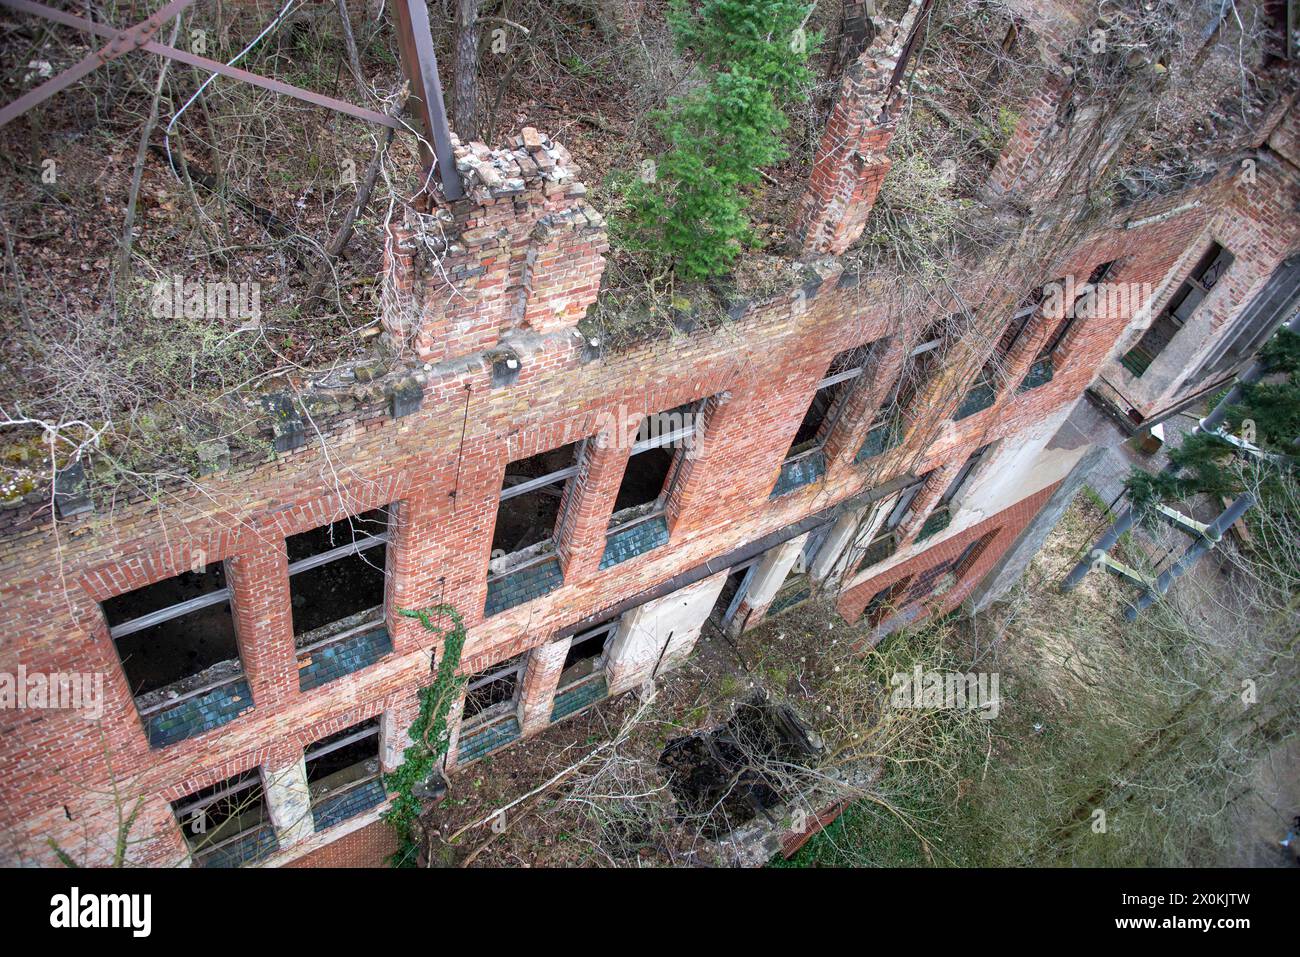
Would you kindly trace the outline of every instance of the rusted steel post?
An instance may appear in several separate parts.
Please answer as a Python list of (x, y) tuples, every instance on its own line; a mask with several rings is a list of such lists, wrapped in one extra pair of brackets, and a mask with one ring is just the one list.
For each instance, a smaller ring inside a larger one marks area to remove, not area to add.
[[(429, 24), (427, 8), (423, 0), (396, 0), (395, 6), (398, 37), (405, 72), (410, 84), (410, 101), (424, 130), (425, 140), (421, 144), (421, 157), (426, 167), (436, 164), (445, 197), (449, 200), (461, 199), (464, 193), (453, 155), (451, 137)], [(428, 150), (431, 141), (433, 154)]]

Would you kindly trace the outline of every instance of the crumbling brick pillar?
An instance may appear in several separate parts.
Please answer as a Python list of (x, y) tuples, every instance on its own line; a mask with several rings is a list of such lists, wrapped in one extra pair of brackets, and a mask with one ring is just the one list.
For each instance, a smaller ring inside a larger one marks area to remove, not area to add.
[(1042, 85), (1023, 105), (1019, 121), (1002, 151), (986, 184), (986, 192), (991, 200), (1025, 184), (1025, 179), (1032, 174), (1043, 158), (1038, 154), (1054, 125), (1065, 95), (1070, 88), (1070, 80), (1059, 74), (1050, 74)]
[(427, 215), (410, 213), (406, 222), (390, 228), (386, 247), (382, 323), (385, 331), (427, 363), (451, 360), (488, 350), (513, 331), (551, 333), (574, 327), (597, 296), (608, 246), (602, 216), (585, 202), (586, 187), (575, 178), (578, 169), (564, 147), (529, 127), (509, 147), (493, 150), (481, 143), (455, 144), (455, 156), (466, 190), (466, 198), (448, 203), (435, 195), (433, 210)]
[(927, 477), (911, 504), (908, 515), (898, 527), (898, 544), (900, 548), (913, 542), (935, 504), (960, 471), (964, 464), (964, 460), (958, 459), (933, 470)]
[(808, 535), (805, 533), (769, 549), (757, 563), (748, 588), (732, 621), (734, 625), (747, 629), (756, 625), (760, 622), (791, 569), (799, 558)]
[(521, 733), (525, 736), (539, 732), (549, 726), (555, 692), (571, 640), (565, 639), (538, 646), (531, 651), (525, 671), (521, 695)]
[(296, 762), (278, 769), (267, 769), (264, 774), (264, 792), (269, 815), (274, 826), (279, 844), (282, 849), (300, 841), (314, 833), (314, 824), (304, 758), (300, 755)]
[(845, 69), (839, 93), (816, 154), (807, 192), (804, 196), (793, 232), (804, 256), (841, 255), (860, 235), (891, 163), (885, 153), (894, 132), (901, 101), (895, 94), (894, 72), (918, 12), (921, 0), (911, 0), (908, 10), (896, 24), (881, 24), (873, 42)]

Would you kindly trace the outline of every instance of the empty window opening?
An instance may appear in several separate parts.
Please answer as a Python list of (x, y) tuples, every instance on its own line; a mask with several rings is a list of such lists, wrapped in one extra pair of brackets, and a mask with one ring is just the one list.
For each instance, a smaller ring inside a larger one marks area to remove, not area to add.
[(902, 384), (898, 398), (903, 409), (910, 407), (921, 387), (939, 367), (942, 355), (950, 344), (970, 325), (970, 318), (967, 314), (959, 312), (932, 321), (920, 338), (919, 342), (910, 349), (908, 362), (903, 369)]
[(647, 416), (640, 424), (616, 497), (610, 523), (611, 528), (663, 514), (681, 471), (685, 451), (690, 449), (698, 433), (699, 418), (703, 401), (685, 404), (669, 410)]
[(382, 622), (386, 572), (389, 509), (372, 510), (286, 538), (295, 642), (300, 647)]
[[(1019, 386), (1018, 391), (1023, 392), (1051, 381), (1058, 365), (1065, 359), (1063, 347), (1078, 321), (1087, 317), (1086, 303), (1089, 295), (1110, 274), (1115, 261), (1108, 261), (1100, 264), (1093, 269), (1084, 286), (1076, 291), (1072, 302), (1062, 303), (1063, 313), (1058, 316), (1049, 314), (1045, 318), (1056, 323)], [(1057, 287), (1064, 290), (1067, 284), (1059, 278), (1056, 282)]]
[(172, 804), (174, 814), (181, 827), (196, 866), (209, 867), (231, 867), (260, 859), (278, 847), (267, 807), (260, 769), (254, 768), (209, 787)]
[(963, 464), (961, 468), (937, 501), (918, 535), (918, 540), (924, 539), (946, 528), (951, 522), (954, 502), (968, 487), (974, 476), (979, 465), (992, 444), (981, 447), (971, 454)]
[(224, 682), (242, 674), (230, 599), (223, 563), (214, 561), (199, 572), (187, 572), (104, 601), (102, 607), (133, 696), (147, 696), (147, 703), (153, 704), (154, 692), (189, 693)]
[(858, 544), (862, 549), (862, 555), (853, 574), (859, 573), (872, 566), (878, 564), (894, 554), (898, 546), (897, 530), (909, 513), (911, 504), (924, 485), (925, 477), (901, 490), (885, 521), (865, 543)]
[(1219, 337), (1214, 347), (1187, 381), (1197, 383), (1204, 381), (1207, 377), (1221, 375), (1246, 358), (1253, 355), (1281, 324), (1290, 319), (1300, 305), (1300, 253), (1294, 254), (1277, 267), (1261, 291), (1255, 295), (1236, 321), (1228, 334)]
[(587, 678), (599, 673), (604, 669), (608, 644), (618, 627), (619, 619), (615, 619), (578, 634), (572, 638), (558, 683), (558, 689), (562, 690)]
[(1233, 261), (1233, 255), (1215, 242), (1201, 258), (1189, 276), (1176, 291), (1165, 307), (1147, 329), (1134, 347), (1122, 357), (1121, 362), (1134, 376), (1141, 377), (1171, 341), (1214, 287)]
[(810, 572), (817, 555), (829, 532), (830, 526), (824, 525), (808, 533), (802, 548), (768, 607), (767, 615), (772, 616), (794, 607), (811, 597), (813, 588)]
[(856, 457), (856, 462), (862, 462), (879, 455), (898, 444), (902, 437), (902, 419), (899, 398), (903, 383), (903, 375), (900, 371), (889, 391), (876, 410), (861, 447)]
[(506, 467), (493, 536), (492, 551), (499, 568), (501, 558), (517, 555), (548, 552), (553, 544), (569, 479), (578, 474), (582, 450), (585, 442), (576, 442), (509, 463)]
[(380, 774), (379, 749), (379, 719), (376, 717), (344, 729), (315, 743), (304, 753), (308, 785), (313, 806), (327, 797), (333, 798), (346, 791), (351, 791), (379, 778)]
[(494, 665), (471, 676), (467, 683), (463, 714), (463, 724), (476, 726), (494, 721), (514, 714), (522, 682), (521, 678), (526, 656), (520, 655), (504, 663)]
[(732, 568), (710, 614), (709, 621), (719, 628), (725, 629), (730, 627), (747, 592), (760, 556), (756, 556)]
[(858, 378), (863, 374), (872, 350), (871, 344), (844, 351), (834, 357), (825, 375), (820, 381), (788, 450), (786, 460), (813, 454), (823, 447), (844, 408), (846, 400)]

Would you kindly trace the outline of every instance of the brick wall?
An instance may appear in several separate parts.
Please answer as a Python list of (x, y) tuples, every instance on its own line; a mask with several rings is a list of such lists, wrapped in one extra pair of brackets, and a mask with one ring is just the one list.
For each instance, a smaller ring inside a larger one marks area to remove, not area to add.
[[(899, 307), (893, 287), (822, 262), (816, 271), (792, 266), (785, 291), (739, 308), (729, 325), (596, 357), (570, 327), (599, 282), (603, 238), (574, 178), (554, 174), (567, 163), (559, 145), (530, 133), (508, 151), (460, 150), (477, 183), (464, 205), (439, 211), (452, 240), (435, 252), (418, 222), (393, 232), (387, 256), (390, 350), (380, 360), (300, 382), (293, 402), (312, 420), (302, 446), (165, 489), (158, 501), (127, 500), (51, 525), (47, 503), (27, 502), (0, 515), (0, 668), (104, 674), (104, 713), (98, 723), (60, 710), (0, 712), (0, 858), (50, 863), (49, 836), (86, 862), (103, 861), (117, 811), (106, 789), (110, 771), (144, 799), (133, 860), (173, 865), (186, 855), (168, 803), (250, 768), (290, 768), (311, 742), (378, 714), (391, 734), (380, 746), (390, 765), (399, 753), (437, 642), (398, 610), (448, 601), (463, 613), (469, 633), (461, 669), (468, 674), (549, 642), (556, 633), (708, 561), (901, 476), (955, 467), (979, 446), (1016, 436), (1072, 405), (1133, 320), (1127, 313), (1097, 314), (1077, 327), (1051, 382), (1023, 393), (1003, 382), (993, 406), (958, 422), (949, 417), (963, 385), (925, 408), (900, 446), (859, 464), (853, 459), (906, 343), (929, 319)], [(149, 746), (98, 602), (201, 564), (225, 559), (252, 707), (220, 728), (160, 749)], [(391, 502), (386, 624), (393, 650), (371, 666), (306, 691), (299, 690), (284, 537)], [(513, 459), (602, 435), (572, 483), (556, 553), (563, 580), (549, 595), (485, 617), (489, 554), (504, 468)], [(707, 397), (704, 439), (684, 466), (668, 512), (669, 544), (601, 570), (606, 523), (628, 454), (618, 437), (630, 420)], [(1115, 279), (1159, 281), (1202, 233), (1223, 193), (1211, 183), (1189, 196), (1163, 199), (1099, 225), (1041, 264), (1040, 282), (1117, 259)], [(828, 442), (825, 473), (812, 483), (770, 500), (786, 450), (819, 380), (837, 352), (879, 340), (882, 361), (857, 383)], [(851, 619), (881, 587), (954, 556), (974, 537), (996, 529), (993, 541), (939, 605), (954, 608), (1051, 492), (1046, 488), (976, 526), (951, 535), (876, 578), (850, 584), (838, 606)], [(433, 255), (461, 273), (467, 301), (450, 303), (431, 267)], [(347, 836), (349, 851), (314, 851), (312, 859), (370, 858), (369, 838)], [(503, 378), (483, 350), (508, 347), (518, 366)], [(997, 279), (1000, 261), (970, 266), (974, 288)], [(969, 346), (960, 375), (974, 375), (987, 356)], [(395, 392), (417, 392), (419, 406), (396, 416)], [(1249, 214), (1266, 221), (1280, 214), (1263, 199)], [(1170, 215), (1130, 229), (1124, 224), (1162, 212)], [(868, 198), (854, 189), (852, 222)], [(530, 711), (528, 732), (546, 726)]]

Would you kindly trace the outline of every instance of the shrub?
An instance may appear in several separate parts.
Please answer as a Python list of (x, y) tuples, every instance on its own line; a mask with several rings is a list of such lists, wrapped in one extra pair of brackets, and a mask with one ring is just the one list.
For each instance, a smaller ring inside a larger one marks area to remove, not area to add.
[(807, 35), (802, 28), (812, 6), (797, 0), (704, 0), (694, 6), (686, 0), (674, 0), (669, 17), (679, 49), (696, 57), (707, 76), (704, 83), (686, 95), (670, 99), (667, 109), (655, 114), (655, 122), (668, 147), (628, 188), (629, 219), (620, 233), (627, 245), (670, 259), (685, 278), (704, 278), (726, 273), (751, 235), (744, 189), (759, 183), (759, 170), (786, 156), (779, 134), (789, 125), (784, 109), (800, 97), (811, 76), (805, 63), (821, 37)]

